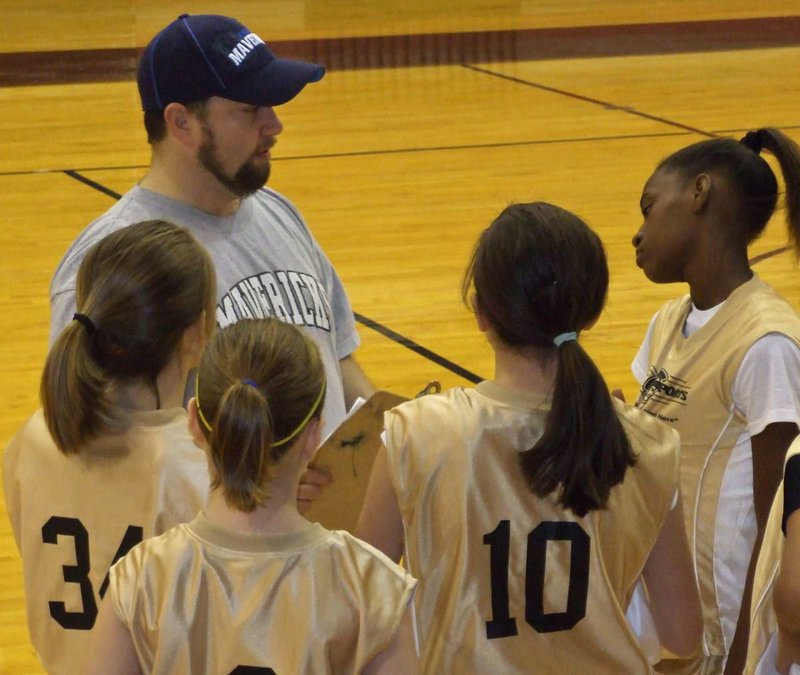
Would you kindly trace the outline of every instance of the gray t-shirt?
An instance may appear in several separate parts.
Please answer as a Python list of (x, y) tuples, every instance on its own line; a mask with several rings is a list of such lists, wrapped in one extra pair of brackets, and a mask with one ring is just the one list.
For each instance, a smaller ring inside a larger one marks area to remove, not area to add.
[(265, 188), (242, 200), (238, 212), (220, 218), (135, 185), (108, 211), (93, 222), (77, 237), (57, 267), (51, 285), (51, 343), (71, 319), (75, 309), (75, 291), (77, 271), (85, 253), (92, 245), (111, 232), (141, 221), (160, 219), (186, 226), (208, 250), (215, 264), (218, 289), (217, 323), (225, 327), (241, 318), (273, 316), (302, 327), (319, 345), (328, 380), (324, 417), (326, 423), (324, 433), (333, 430), (345, 416), (345, 406), (339, 360), (351, 354), (359, 344), (352, 308), (340, 279), (294, 205), (276, 191)]

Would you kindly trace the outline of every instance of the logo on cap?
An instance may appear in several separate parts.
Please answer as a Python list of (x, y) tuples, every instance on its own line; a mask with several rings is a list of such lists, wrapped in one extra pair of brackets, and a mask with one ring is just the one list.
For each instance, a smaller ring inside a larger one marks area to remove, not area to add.
[(254, 33), (250, 32), (241, 39), (228, 55), (228, 58), (238, 67), (244, 60), (250, 52), (260, 44), (265, 44), (263, 40)]

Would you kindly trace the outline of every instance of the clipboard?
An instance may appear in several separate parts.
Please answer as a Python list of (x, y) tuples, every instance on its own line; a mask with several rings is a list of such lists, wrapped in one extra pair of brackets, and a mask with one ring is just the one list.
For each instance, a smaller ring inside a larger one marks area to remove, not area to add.
[(328, 529), (346, 530), (353, 533), (357, 524), (376, 454), (380, 446), (384, 412), (410, 399), (385, 391), (377, 391), (341, 424), (320, 446), (311, 464), (331, 474), (333, 481), (313, 503), (305, 517), (321, 524)]

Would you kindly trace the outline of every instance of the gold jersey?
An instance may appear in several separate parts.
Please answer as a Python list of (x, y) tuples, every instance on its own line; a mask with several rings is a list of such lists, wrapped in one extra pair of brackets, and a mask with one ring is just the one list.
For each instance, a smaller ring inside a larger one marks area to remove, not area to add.
[(96, 441), (77, 455), (65, 455), (57, 449), (46, 427), (42, 411), (36, 412), (10, 442), (3, 456), (4, 495), (14, 535), (22, 559), (30, 639), (48, 673), (63, 675), (79, 674), (100, 603), (108, 584), (107, 574), (111, 564), (144, 538), (159, 534), (179, 523), (191, 520), (208, 499), (209, 479), (205, 454), (193, 444), (188, 433), (186, 411), (181, 408), (132, 414), (132, 427), (124, 433)]
[[(748, 646), (747, 663), (745, 672), (750, 675), (756, 672), (756, 668), (773, 634), (777, 629), (777, 623), (773, 607), (772, 594), (779, 570), (785, 539), (782, 529), (784, 506), (784, 485), (782, 481), (777, 491), (770, 512), (755, 572), (752, 592), (750, 637)], [(787, 453), (786, 462), (793, 456), (800, 454), (800, 436), (794, 440)]]
[[(722, 484), (731, 451), (747, 423), (733, 403), (731, 390), (741, 362), (752, 345), (767, 333), (782, 333), (797, 343), (800, 336), (800, 319), (792, 307), (756, 275), (751, 280), (737, 288), (708, 322), (687, 338), (683, 334), (683, 328), (692, 305), (689, 295), (668, 303), (660, 311), (653, 325), (648, 374), (642, 385), (636, 406), (677, 429), (681, 439), (681, 482), (687, 531), (694, 558), (703, 609), (705, 655), (726, 655), (716, 590), (715, 527)], [(752, 485), (741, 488), (749, 491), (752, 501)], [(742, 551), (741, 556), (751, 556), (751, 551)]]
[(279, 535), (254, 535), (232, 532), (213, 525), (202, 513), (194, 520), (137, 546), (112, 568), (109, 595), (118, 618), (129, 628), (142, 671), (149, 673), (225, 674), (240, 672), (337, 674), (358, 673), (391, 642), (410, 603), (416, 583), (410, 575), (377, 550), (343, 531), (328, 531), (318, 524), (307, 523), (301, 530)]
[(518, 463), (518, 452), (529, 448), (541, 437), (549, 402), (505, 390), (492, 382), (483, 382), (474, 389), (454, 389), (442, 395), (427, 396), (402, 405), (386, 414), (386, 439), (391, 477), (405, 527), (407, 567), (420, 583), (416, 601), (424, 673), (648, 673), (652, 669), (625, 617), (630, 598), (677, 491), (679, 442), (675, 431), (631, 407), (615, 401), (617, 412), (639, 460), (628, 470), (623, 483), (613, 488), (607, 507), (579, 518), (556, 502), (556, 494), (540, 499), (529, 490)]

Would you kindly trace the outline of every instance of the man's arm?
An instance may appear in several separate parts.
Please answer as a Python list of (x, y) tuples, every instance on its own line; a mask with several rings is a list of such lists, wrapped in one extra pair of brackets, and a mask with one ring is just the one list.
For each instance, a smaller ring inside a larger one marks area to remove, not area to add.
[(367, 400), (375, 393), (375, 388), (362, 369), (352, 354), (339, 360), (344, 392), (346, 408), (349, 410), (355, 401), (360, 397)]

